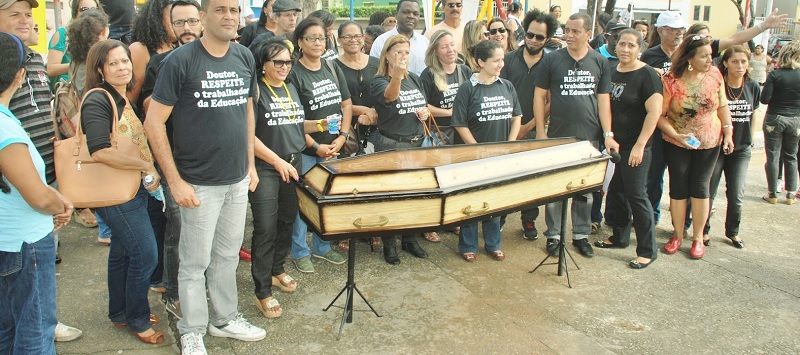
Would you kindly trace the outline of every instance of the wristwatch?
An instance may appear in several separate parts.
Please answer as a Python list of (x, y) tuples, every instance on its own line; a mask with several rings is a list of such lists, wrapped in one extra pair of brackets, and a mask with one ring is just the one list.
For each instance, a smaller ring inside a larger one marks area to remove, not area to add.
[(614, 137), (614, 133), (610, 131), (606, 132), (603, 132), (603, 137), (606, 138), (612, 137), (612, 138)]
[(344, 136), (347, 140), (350, 136), (350, 132), (344, 132), (340, 131), (338, 135), (340, 136)]

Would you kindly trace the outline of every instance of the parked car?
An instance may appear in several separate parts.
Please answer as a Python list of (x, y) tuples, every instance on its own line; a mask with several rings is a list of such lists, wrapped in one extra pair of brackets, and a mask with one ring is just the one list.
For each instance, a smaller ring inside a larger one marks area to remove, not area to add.
[(793, 40), (792, 36), (787, 34), (772, 34), (768, 42), (767, 53), (772, 57), (776, 59), (782, 47)]

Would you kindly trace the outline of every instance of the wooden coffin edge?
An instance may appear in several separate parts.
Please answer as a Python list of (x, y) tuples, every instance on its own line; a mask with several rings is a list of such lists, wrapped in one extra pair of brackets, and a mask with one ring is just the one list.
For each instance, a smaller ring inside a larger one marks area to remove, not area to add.
[[(601, 157), (576, 163), (561, 164), (544, 170), (538, 170), (512, 176), (483, 185), (477, 186), (472, 185), (451, 187), (446, 189), (417, 190), (413, 192), (402, 192), (394, 194), (385, 194), (373, 193), (360, 195), (355, 198), (351, 195), (343, 196), (339, 195), (331, 196), (325, 196), (314, 190), (304, 187), (302, 181), (295, 185), (299, 203), (300, 216), (314, 232), (318, 234), (324, 241), (335, 241), (347, 239), (426, 232), (441, 230), (492, 217), (511, 213), (531, 207), (564, 200), (580, 195), (596, 191), (602, 186), (602, 182), (571, 191), (567, 194), (539, 199), (530, 203), (510, 206), (484, 214), (479, 214), (454, 222), (444, 223), (444, 215), (439, 216), (439, 224), (435, 226), (411, 227), (388, 230), (371, 230), (363, 232), (356, 232), (326, 233), (321, 223), (322, 208), (326, 206), (336, 205), (358, 204), (373, 201), (391, 201), (404, 200), (428, 196), (439, 199), (443, 205), (448, 196), (482, 190), (488, 188), (499, 185), (512, 184), (516, 182), (560, 172), (573, 168), (606, 162), (606, 166), (611, 157), (605, 154)], [(314, 211), (304, 212), (301, 201), (309, 201)], [(311, 217), (306, 215), (311, 212)]]

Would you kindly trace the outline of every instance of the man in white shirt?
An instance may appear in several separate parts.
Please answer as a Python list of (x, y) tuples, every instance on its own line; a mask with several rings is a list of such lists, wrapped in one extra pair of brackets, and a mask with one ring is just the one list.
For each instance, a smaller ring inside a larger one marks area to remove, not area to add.
[(445, 0), (443, 7), (445, 17), (443, 21), (427, 30), (426, 30), (425, 35), (429, 40), (437, 30), (448, 30), (452, 35), (455, 42), (455, 48), (460, 52), (462, 48), (462, 42), (465, 24), (461, 19), (462, 8), (463, 4), (462, 0)]
[(397, 25), (394, 29), (383, 34), (374, 41), (369, 55), (380, 59), (382, 50), (387, 39), (392, 36), (398, 34), (402, 34), (409, 38), (411, 55), (407, 70), (419, 76), (425, 68), (424, 58), (429, 42), (428, 38), (413, 31), (416, 26), (419, 19), (420, 13), (419, 5), (416, 0), (400, 0), (397, 5), (396, 15), (397, 21)]

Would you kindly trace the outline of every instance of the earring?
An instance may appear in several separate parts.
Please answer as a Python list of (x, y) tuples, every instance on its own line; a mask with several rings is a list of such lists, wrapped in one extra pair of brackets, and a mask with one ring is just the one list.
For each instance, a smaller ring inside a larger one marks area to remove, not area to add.
[(265, 74), (265, 71), (263, 70), (260, 72), (263, 74)]
[(689, 72), (693, 71), (693, 68), (691, 64), (689, 64), (687, 69), (689, 70), (687, 71), (691, 71)]

